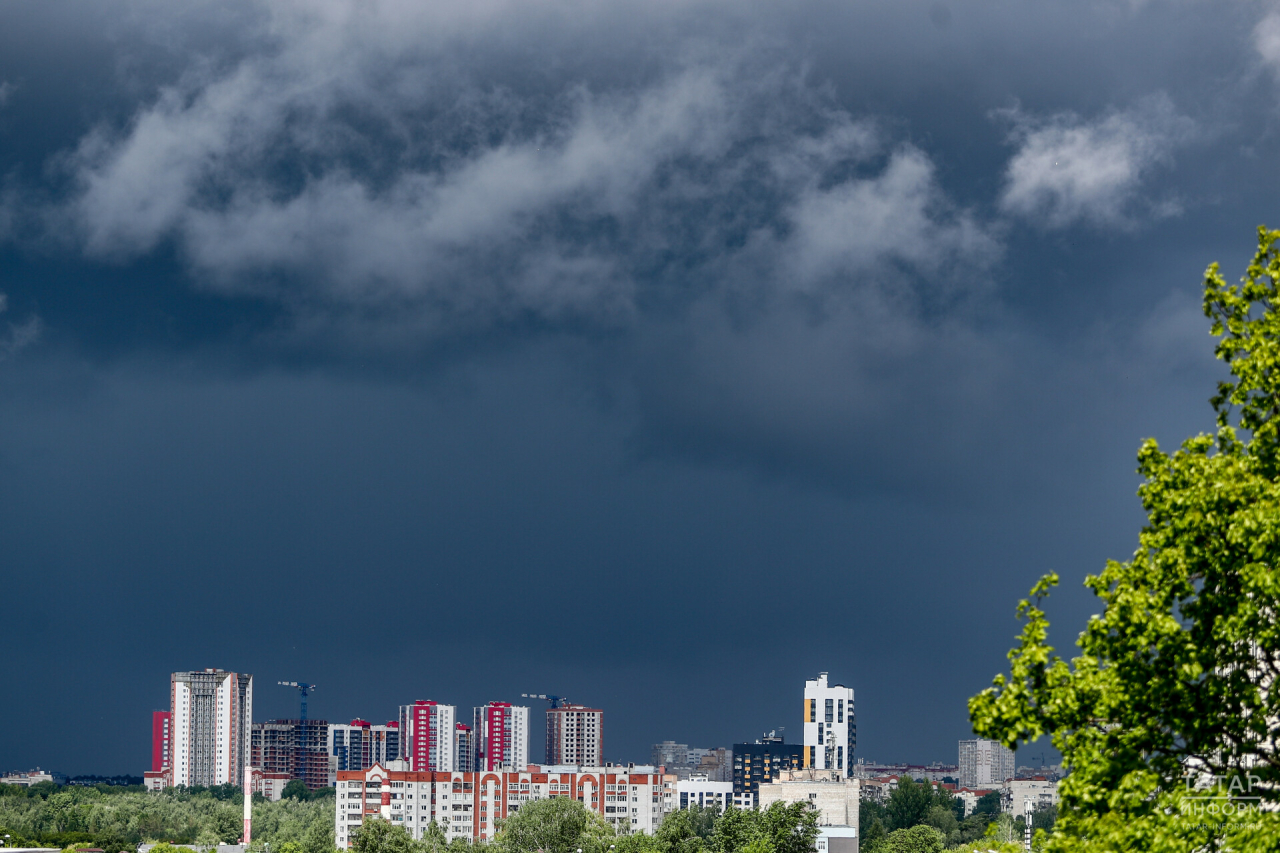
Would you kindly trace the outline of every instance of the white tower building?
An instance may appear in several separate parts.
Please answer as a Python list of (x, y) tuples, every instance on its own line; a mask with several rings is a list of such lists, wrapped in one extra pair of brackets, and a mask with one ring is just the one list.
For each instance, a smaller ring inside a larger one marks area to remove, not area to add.
[(977, 739), (959, 741), (958, 760), (961, 787), (975, 789), (1000, 787), (1005, 781), (1015, 776), (1015, 753), (994, 740)]
[(181, 786), (239, 784), (250, 761), (252, 718), (252, 675), (229, 672), (218, 669), (206, 669), (202, 671), (176, 672), (171, 675), (171, 756), (172, 784)]
[(816, 680), (806, 680), (804, 691), (804, 722), (803, 727), (804, 767), (834, 771), (846, 777), (853, 764), (853, 755), (856, 744), (856, 730), (853, 689), (838, 685), (828, 685), (828, 673), (821, 672)]

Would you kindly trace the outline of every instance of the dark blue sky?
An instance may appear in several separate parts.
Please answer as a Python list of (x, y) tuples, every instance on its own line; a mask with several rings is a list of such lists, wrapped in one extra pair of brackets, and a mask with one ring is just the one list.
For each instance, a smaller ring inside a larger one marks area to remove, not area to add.
[(964, 701), (1004, 667), (1017, 599), (1047, 570), (1064, 578), (1049, 607), (1059, 648), (1068, 648), (1094, 606), (1079, 582), (1137, 545), (1135, 450), (1146, 435), (1168, 444), (1213, 426), (1207, 399), (1219, 374), (1198, 296), (1207, 263), (1241, 274), (1259, 223), (1279, 223), (1280, 11), (1268, 3), (1148, 2), (466, 2), (128, 2), (0, 4), (0, 573), (6, 653), (0, 660), (0, 767), (141, 773), (149, 757), (149, 711), (166, 705), (169, 671), (214, 666), (255, 674), (257, 719), (292, 714), (297, 698), (276, 680), (314, 681), (313, 716), (391, 719), (398, 704), (424, 698), (470, 705), (550, 691), (606, 709), (606, 759), (642, 761), (658, 739), (716, 747), (799, 722), (802, 682), (822, 669), (857, 691), (861, 758), (954, 761), (956, 740), (969, 734)]

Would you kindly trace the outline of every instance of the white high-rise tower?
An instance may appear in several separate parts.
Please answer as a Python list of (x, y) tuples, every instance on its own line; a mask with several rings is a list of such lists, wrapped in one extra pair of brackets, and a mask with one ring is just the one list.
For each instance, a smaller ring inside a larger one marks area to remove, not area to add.
[(828, 673), (822, 671), (816, 680), (806, 680), (804, 690), (803, 767), (824, 770), (833, 770), (846, 777), (853, 764), (853, 755), (856, 744), (856, 730), (853, 689), (838, 685), (828, 685)]
[(178, 786), (240, 784), (250, 760), (252, 720), (252, 675), (229, 672), (218, 669), (206, 669), (202, 671), (176, 672), (171, 675), (171, 754), (172, 784)]

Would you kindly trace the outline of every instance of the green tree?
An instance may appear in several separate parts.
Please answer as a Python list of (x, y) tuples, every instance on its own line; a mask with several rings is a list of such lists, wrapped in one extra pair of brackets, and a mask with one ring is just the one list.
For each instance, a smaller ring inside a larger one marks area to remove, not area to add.
[(448, 840), (445, 832), (438, 822), (433, 819), (423, 831), (422, 836), (418, 843), (422, 853), (444, 853), (448, 847)]
[(358, 853), (417, 853), (417, 844), (403, 827), (394, 825), (390, 822), (376, 817), (367, 817), (360, 828), (354, 832), (352, 839), (352, 849)]
[(291, 779), (284, 787), (281, 793), (281, 798), (289, 798), (299, 800), (306, 800), (310, 798), (310, 793), (304, 781), (300, 779)]
[(760, 835), (770, 842), (770, 849), (776, 853), (816, 853), (816, 840), (819, 834), (817, 822), (818, 812), (807, 802), (789, 803), (774, 802), (765, 809), (752, 812), (758, 819), (761, 829)]
[(868, 822), (860, 821), (859, 827), (861, 834), (859, 853), (881, 853), (887, 834), (879, 817), (874, 817)]
[(917, 783), (908, 777), (904, 776), (898, 780), (897, 786), (890, 796), (885, 810), (889, 819), (888, 828), (892, 830), (906, 829), (923, 823), (933, 803), (933, 794), (929, 783)]
[(957, 833), (959, 828), (954, 812), (950, 807), (935, 803), (929, 809), (922, 824), (936, 828), (943, 837), (949, 839), (953, 833)]
[[(1228, 285), (1215, 263), (1204, 276), (1204, 309), (1231, 379), (1221, 382), (1211, 402), (1217, 414), (1217, 433), (1189, 438), (1171, 455), (1149, 439), (1139, 449), (1140, 497), (1148, 518), (1131, 561), (1110, 561), (1085, 583), (1103, 604), (1076, 641), (1081, 653), (1068, 662), (1054, 654), (1041, 601), (1059, 579), (1046, 574), (1016, 610), (1025, 623), (1017, 646), (1010, 653), (1010, 672), (969, 702), (975, 732), (1011, 745), (1050, 734), (1072, 772), (1061, 784), (1062, 809), (1048, 842), (1049, 850), (1270, 851), (1280, 849), (1280, 757), (1272, 727), (1280, 716), (1280, 691), (1267, 689), (1280, 674), (1280, 467), (1280, 230), (1258, 229), (1258, 250), (1239, 285)], [(1246, 820), (1210, 821), (1195, 813), (1206, 795), (1260, 797), (1264, 808)], [(1187, 781), (1209, 785), (1209, 792), (1192, 790)]]
[(704, 838), (699, 834), (699, 824), (690, 809), (683, 809), (667, 814), (655, 833), (656, 847), (664, 853), (702, 853), (705, 848)]
[(603, 853), (612, 841), (613, 831), (601, 817), (590, 811), (579, 801), (564, 796), (523, 804), (518, 812), (500, 823), (494, 842), (504, 853), (575, 853), (580, 849), (587, 853)]
[(913, 827), (895, 830), (889, 834), (880, 848), (881, 853), (940, 853), (944, 848), (944, 838), (938, 830), (930, 826), (924, 825), (917, 825)]

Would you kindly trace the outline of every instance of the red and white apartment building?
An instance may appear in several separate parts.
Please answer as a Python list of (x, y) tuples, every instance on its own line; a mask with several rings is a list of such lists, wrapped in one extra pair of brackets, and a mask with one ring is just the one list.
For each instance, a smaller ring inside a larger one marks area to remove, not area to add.
[(401, 706), (399, 727), (401, 740), (402, 757), (409, 762), (410, 771), (417, 772), (453, 771), (457, 769), (472, 769), (466, 766), (459, 768), (455, 751), (457, 730), (456, 707), (426, 700), (418, 700), (414, 704)]
[(491, 702), (483, 706), (474, 708), (474, 733), (477, 763), (466, 767), (460, 764), (458, 769), (473, 769), (491, 771), (516, 771), (529, 765), (529, 708), (504, 702)]
[(335, 806), (335, 841), (342, 850), (352, 845), (353, 832), (369, 817), (381, 818), (405, 829), (417, 840), (434, 820), (449, 838), (493, 839), (498, 821), (507, 817), (527, 802), (556, 797), (574, 797), (611, 824), (653, 834), (673, 798), (677, 777), (660, 773), (663, 768), (637, 765), (592, 767), (530, 765), (523, 772), (411, 772), (406, 761), (394, 761), (386, 768), (378, 764), (364, 771), (344, 771), (337, 774)]

